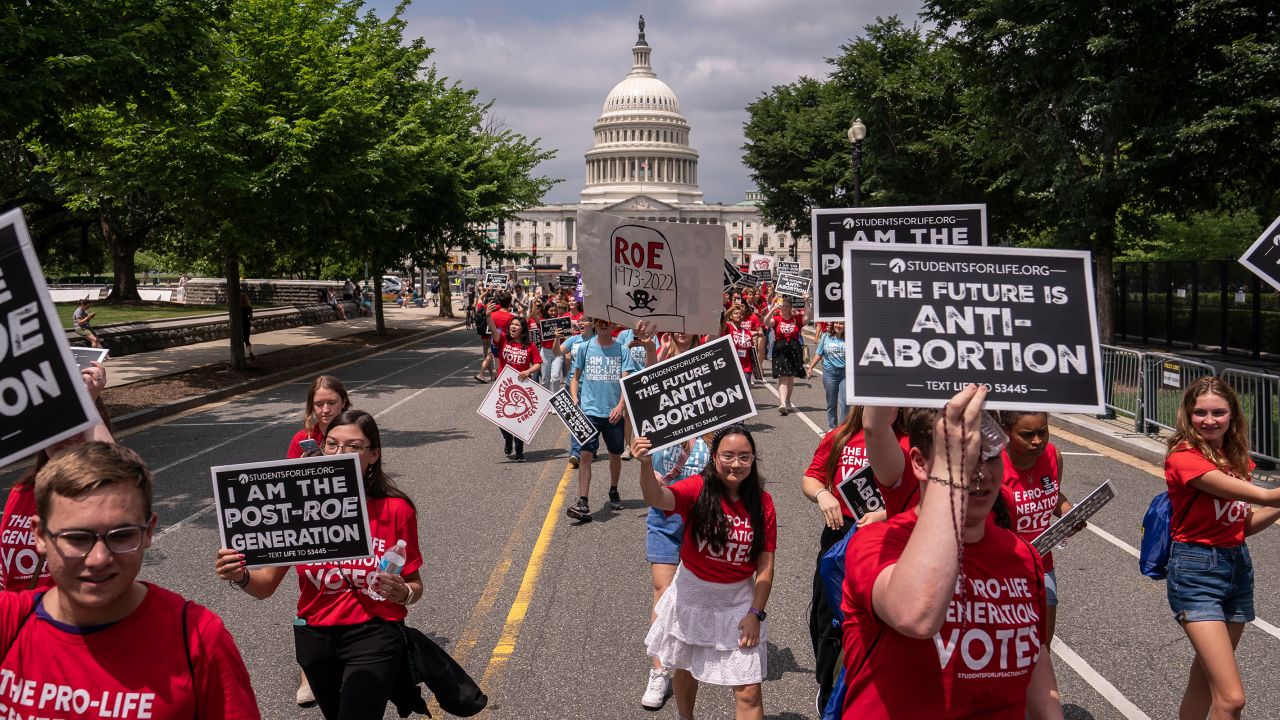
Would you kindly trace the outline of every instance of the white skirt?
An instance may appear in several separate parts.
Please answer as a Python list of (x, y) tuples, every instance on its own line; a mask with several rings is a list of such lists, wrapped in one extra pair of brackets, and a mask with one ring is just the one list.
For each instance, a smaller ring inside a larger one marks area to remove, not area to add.
[(647, 652), (669, 670), (680, 669), (688, 671), (700, 682), (724, 686), (748, 685), (762, 682), (767, 672), (767, 621), (761, 624), (758, 645), (750, 648), (739, 648), (739, 624), (752, 605), (754, 596), (754, 578), (731, 584), (705, 582), (680, 564), (671, 584), (655, 606), (656, 617), (646, 637)]

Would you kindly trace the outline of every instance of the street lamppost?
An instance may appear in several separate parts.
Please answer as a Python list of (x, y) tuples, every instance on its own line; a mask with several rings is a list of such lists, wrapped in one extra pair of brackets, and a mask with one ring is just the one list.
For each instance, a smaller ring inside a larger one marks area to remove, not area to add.
[(853, 146), (852, 155), (854, 174), (854, 207), (861, 207), (861, 177), (862, 143), (866, 136), (868, 130), (860, 118), (856, 118), (848, 130), (848, 137)]

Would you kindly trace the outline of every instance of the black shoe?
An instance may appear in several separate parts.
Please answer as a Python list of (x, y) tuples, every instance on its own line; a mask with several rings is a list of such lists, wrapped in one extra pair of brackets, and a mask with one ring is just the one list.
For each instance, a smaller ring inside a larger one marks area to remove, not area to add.
[(567, 515), (571, 518), (585, 522), (590, 522), (592, 518), (589, 507), (585, 499), (579, 498), (578, 502), (576, 503), (567, 510)]
[(623, 509), (623, 503), (618, 490), (616, 487), (611, 487), (609, 491), (609, 501), (610, 507), (614, 510), (619, 510)]
[(527, 462), (523, 453), (517, 453), (514, 458), (515, 462), (522, 463)]

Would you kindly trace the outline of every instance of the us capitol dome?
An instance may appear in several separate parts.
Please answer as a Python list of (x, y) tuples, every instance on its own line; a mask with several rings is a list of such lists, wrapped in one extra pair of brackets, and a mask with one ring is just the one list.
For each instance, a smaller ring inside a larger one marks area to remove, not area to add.
[[(691, 129), (673, 89), (657, 77), (651, 63), (652, 49), (646, 40), (644, 19), (641, 15), (638, 36), (631, 50), (631, 69), (608, 93), (593, 127), (594, 144), (584, 152), (585, 172), (579, 203), (555, 203), (527, 209), (488, 229), (501, 243), (504, 250), (535, 255), (538, 269), (576, 270), (579, 257), (575, 243), (576, 211), (581, 208), (642, 220), (717, 225), (724, 226), (726, 257), (743, 263), (753, 254), (766, 254), (782, 259), (797, 259), (803, 269), (811, 265), (811, 247), (808, 237), (787, 235), (764, 223), (758, 208), (759, 193), (749, 192), (743, 201), (727, 204), (705, 202), (698, 184), (699, 153), (691, 144)], [(473, 269), (485, 260), (453, 250), (456, 262)], [(524, 268), (531, 262), (506, 263), (503, 269)]]

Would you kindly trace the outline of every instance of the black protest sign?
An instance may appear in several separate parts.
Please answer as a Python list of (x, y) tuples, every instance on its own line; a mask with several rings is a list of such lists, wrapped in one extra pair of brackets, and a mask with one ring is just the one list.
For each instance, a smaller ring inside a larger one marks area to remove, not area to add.
[(494, 286), (503, 286), (507, 285), (510, 279), (507, 273), (497, 272), (486, 272), (484, 281), (486, 285), (493, 287)]
[(589, 418), (574, 401), (567, 388), (552, 395), (549, 402), (561, 420), (580, 445), (590, 442), (599, 432)]
[(737, 284), (738, 286), (746, 288), (758, 288), (761, 282), (760, 278), (753, 275), (744, 274), (739, 277)]
[(780, 273), (800, 273), (800, 262), (780, 260), (777, 263), (777, 268)]
[(51, 444), (82, 432), (98, 421), (99, 416), (87, 391), (53, 304), (20, 210), (13, 210), (0, 216), (0, 466), (10, 463)]
[(1050, 527), (1035, 538), (1031, 543), (1042, 555), (1046, 554), (1072, 534), (1076, 525), (1086, 521), (1116, 496), (1110, 480), (1106, 480), (1083, 500), (1075, 504), (1071, 511), (1061, 517)]
[(536, 324), (532, 324), (527, 327), (528, 335), (528, 342), (536, 345), (541, 343), (543, 339), (543, 336), (540, 325)]
[(739, 283), (744, 276), (741, 270), (734, 264), (727, 259), (724, 259), (724, 282), (723, 286), (727, 288), (731, 287)]
[(982, 204), (968, 205), (907, 206), (834, 209), (817, 209), (812, 211), (813, 269), (816, 279), (814, 298), (815, 320), (829, 322), (843, 320), (844, 310), (841, 288), (843, 280), (842, 263), (844, 245), (857, 242), (904, 245), (986, 246), (987, 242), (986, 206)]
[(799, 299), (805, 297), (809, 293), (812, 282), (812, 278), (807, 278), (801, 275), (787, 272), (781, 272), (774, 290), (779, 295), (786, 296)]
[(578, 280), (577, 274), (559, 274), (557, 277), (557, 285), (561, 288), (571, 288), (576, 287)]
[(730, 338), (726, 336), (624, 377), (621, 381), (623, 394), (634, 435), (648, 437), (655, 451), (756, 415), (753, 399)]
[(548, 340), (554, 337), (558, 332), (567, 335), (573, 333), (573, 322), (572, 318), (566, 316), (564, 317), (559, 317), (544, 319), (539, 322), (539, 327), (541, 331), (541, 335), (544, 340)]
[(91, 368), (94, 361), (101, 363), (105, 361), (109, 351), (105, 348), (99, 348), (72, 346), (70, 349), (72, 355), (76, 362), (79, 369), (84, 370)]
[(988, 385), (987, 409), (1101, 413), (1103, 394), (1094, 288), (1088, 251), (898, 246), (852, 243), (844, 249), (847, 396), (849, 404), (939, 407), (969, 382)]
[(856, 518), (860, 519), (869, 513), (884, 510), (885, 505), (870, 465), (868, 464), (860, 469), (850, 473), (835, 485), (837, 491)]
[(363, 483), (357, 455), (338, 455), (210, 467), (222, 546), (244, 553), (247, 567), (276, 566), (369, 558), (373, 551)]
[(1239, 261), (1251, 271), (1276, 289), (1280, 291), (1280, 218), (1277, 218), (1242, 256)]

